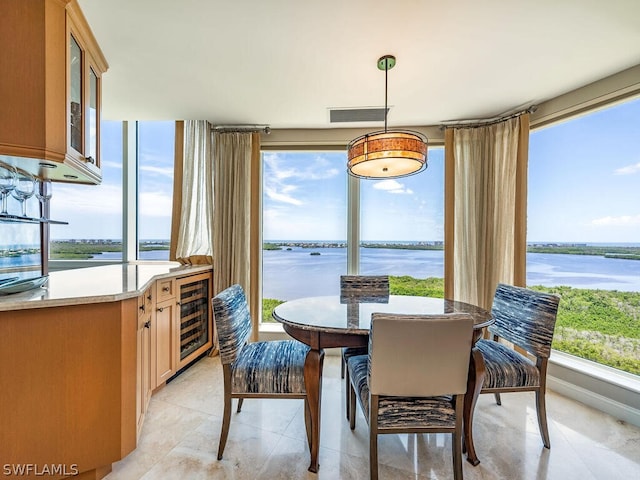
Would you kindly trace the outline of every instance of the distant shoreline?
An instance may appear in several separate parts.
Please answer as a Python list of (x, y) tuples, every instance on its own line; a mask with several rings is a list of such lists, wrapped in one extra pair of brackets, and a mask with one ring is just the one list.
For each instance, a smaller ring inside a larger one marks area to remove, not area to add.
[[(598, 245), (591, 245), (584, 243), (549, 243), (531, 242), (527, 247), (527, 253), (583, 255), (599, 256), (612, 259), (640, 260), (640, 246)], [(122, 242), (113, 240), (56, 240), (51, 242), (50, 249), (50, 255), (52, 259), (89, 259), (104, 252), (115, 252), (122, 251)], [(336, 241), (274, 241), (263, 243), (263, 250), (289, 250), (293, 248), (315, 249), (322, 248), (346, 248), (346, 242)], [(440, 241), (428, 242), (361, 242), (361, 248), (369, 248), (403, 250), (444, 250), (444, 244)], [(0, 249), (0, 257), (15, 257), (39, 253), (39, 249), (32, 246), (17, 246), (12, 248)], [(169, 240), (147, 240), (140, 242), (139, 251), (164, 250), (169, 250)]]
[[(633, 260), (640, 260), (640, 246), (596, 246), (587, 244), (567, 243), (532, 243), (527, 246), (527, 253), (569, 254), (574, 255), (586, 255)], [(444, 242), (407, 242), (403, 243), (395, 242), (377, 242), (366, 243), (362, 242), (361, 247), (366, 248), (413, 250), (444, 250)], [(304, 248), (346, 248), (346, 243), (340, 242), (315, 242), (286, 241), (282, 242), (266, 242), (262, 245), (264, 250), (278, 250), (289, 249), (293, 247)]]

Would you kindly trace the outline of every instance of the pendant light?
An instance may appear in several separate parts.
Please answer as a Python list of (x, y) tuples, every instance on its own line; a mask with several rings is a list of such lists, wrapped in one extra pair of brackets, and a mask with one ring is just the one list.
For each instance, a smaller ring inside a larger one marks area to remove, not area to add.
[(387, 130), (387, 97), (388, 71), (396, 65), (396, 58), (391, 55), (385, 55), (378, 60), (378, 68), (385, 71), (385, 107), (384, 130), (366, 134), (351, 141), (347, 146), (348, 156), (348, 170), (351, 175), (362, 178), (375, 179), (397, 178), (419, 173), (427, 168), (427, 140), (425, 136), (417, 132), (405, 130)]

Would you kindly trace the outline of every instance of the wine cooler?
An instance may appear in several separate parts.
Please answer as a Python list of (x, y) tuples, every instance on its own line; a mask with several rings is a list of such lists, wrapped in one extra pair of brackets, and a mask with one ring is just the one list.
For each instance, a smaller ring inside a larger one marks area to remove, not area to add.
[(211, 295), (210, 274), (192, 276), (178, 280), (180, 333), (179, 340), (179, 366), (183, 365), (202, 353), (212, 346), (212, 328), (210, 307)]

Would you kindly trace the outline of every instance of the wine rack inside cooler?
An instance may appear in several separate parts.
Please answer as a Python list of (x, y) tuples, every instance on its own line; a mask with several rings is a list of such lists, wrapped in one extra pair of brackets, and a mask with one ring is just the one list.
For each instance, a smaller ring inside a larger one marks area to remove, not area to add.
[(209, 336), (209, 317), (208, 313), (209, 291), (209, 279), (204, 279), (180, 285), (180, 360), (185, 359), (189, 355), (208, 342)]

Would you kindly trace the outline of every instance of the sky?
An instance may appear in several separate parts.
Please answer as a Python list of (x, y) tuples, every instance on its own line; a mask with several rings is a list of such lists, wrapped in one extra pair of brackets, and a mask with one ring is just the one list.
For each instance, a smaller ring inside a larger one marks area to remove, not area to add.
[[(577, 242), (598, 243), (640, 242), (640, 99), (631, 101), (533, 132), (530, 137), (528, 202), (528, 240), (532, 242)], [(264, 152), (263, 236), (265, 240), (344, 240), (346, 236), (346, 152)], [(427, 170), (414, 176), (381, 181), (361, 180), (361, 240), (366, 241), (437, 241), (443, 239), (443, 148), (429, 147)], [(102, 149), (103, 183), (97, 186), (54, 184), (51, 206), (52, 218), (67, 221), (70, 225), (52, 226), (52, 239), (85, 238), (121, 238), (122, 129), (120, 122), (103, 122)], [(169, 239), (170, 230), (173, 165), (173, 122), (140, 122), (140, 221), (140, 239)], [(30, 209), (38, 208), (34, 199)]]

